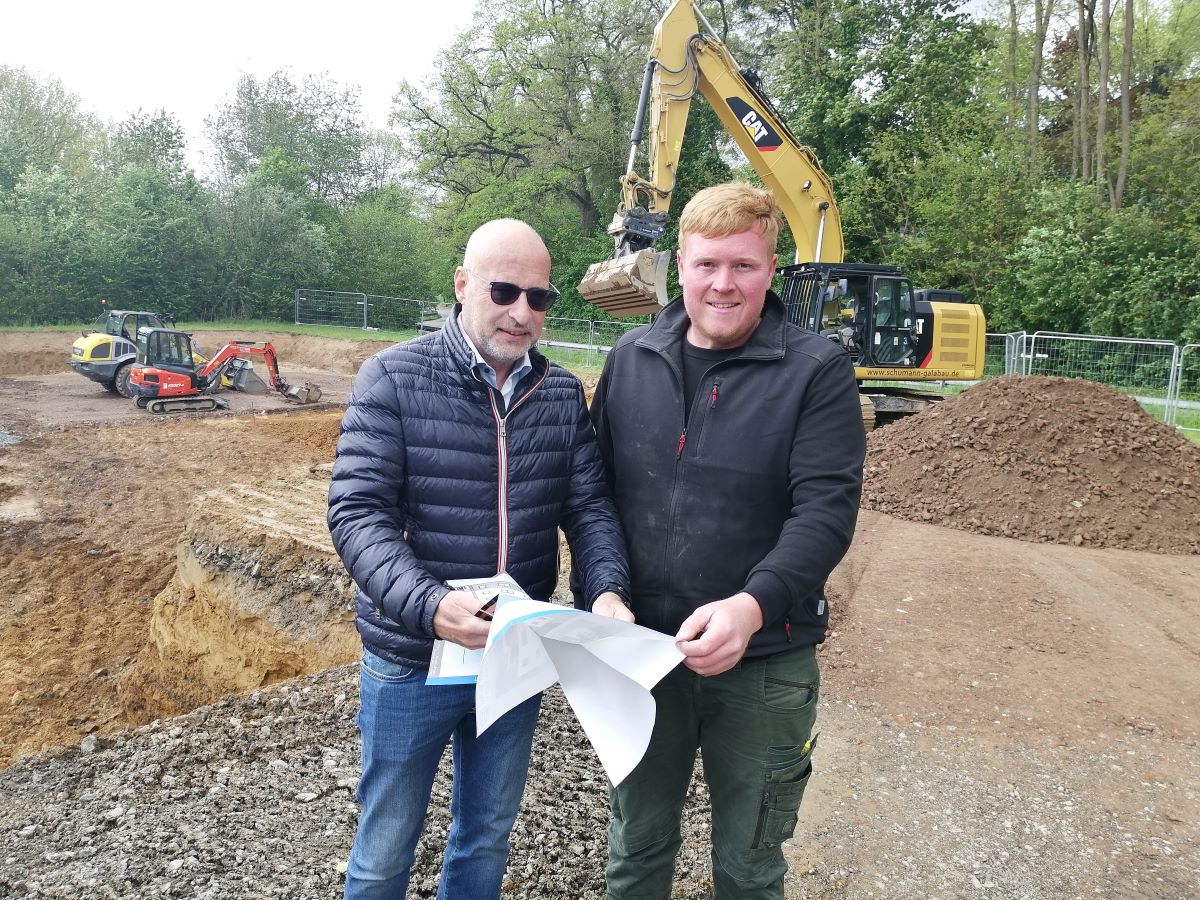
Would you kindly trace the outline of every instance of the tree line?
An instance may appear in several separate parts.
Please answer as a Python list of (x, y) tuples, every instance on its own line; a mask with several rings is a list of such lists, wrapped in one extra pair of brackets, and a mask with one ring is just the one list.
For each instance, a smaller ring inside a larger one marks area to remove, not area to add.
[[(356, 89), (325, 77), (243, 76), (206, 124), (213, 170), (198, 175), (186, 164), (184, 135), (169, 111), (139, 112), (114, 125), (87, 117), (68, 85), (0, 66), (0, 324), (79, 321), (91, 317), (101, 296), (115, 306), (160, 309), (187, 320), (286, 317), (297, 286), (425, 298), (449, 297), (452, 268), (471, 229), (495, 215), (523, 217), (546, 235), (564, 297), (555, 315), (603, 318), (571, 290), (586, 267), (612, 250), (604, 228), (614, 212), (649, 41), (668, 0), (496, 0), (478, 7), (472, 27), (441, 51), (434, 72), (419, 84), (400, 82), (387, 131), (369, 129)], [(1200, 5), (1181, 0), (1002, 0), (982, 17), (943, 0), (704, 0), (698, 5), (744, 67), (753, 68), (795, 134), (812, 146), (833, 181), (845, 230), (847, 260), (903, 264), (922, 285), (961, 289), (986, 308), (990, 330), (1040, 329), (1200, 341)], [(732, 176), (754, 178), (711, 112), (697, 98), (686, 134), (672, 214), (700, 187)]]

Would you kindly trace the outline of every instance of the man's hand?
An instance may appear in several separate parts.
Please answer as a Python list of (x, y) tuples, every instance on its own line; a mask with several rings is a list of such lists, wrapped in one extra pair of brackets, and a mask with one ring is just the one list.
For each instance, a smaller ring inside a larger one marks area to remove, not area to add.
[(762, 613), (757, 601), (749, 593), (741, 592), (728, 598), (706, 604), (693, 612), (682, 624), (676, 636), (677, 645), (685, 655), (684, 665), (701, 676), (716, 675), (733, 667), (742, 657), (752, 635), (762, 627)]
[(491, 625), (491, 620), (475, 616), (482, 602), (475, 595), (459, 591), (450, 591), (440, 600), (434, 614), (433, 625), (435, 635), (439, 638), (447, 640), (470, 649), (478, 649), (484, 647)]
[(592, 607), (592, 613), (602, 616), (609, 617), (630, 623), (635, 621), (634, 615), (620, 596), (614, 592), (603, 592), (596, 597)]

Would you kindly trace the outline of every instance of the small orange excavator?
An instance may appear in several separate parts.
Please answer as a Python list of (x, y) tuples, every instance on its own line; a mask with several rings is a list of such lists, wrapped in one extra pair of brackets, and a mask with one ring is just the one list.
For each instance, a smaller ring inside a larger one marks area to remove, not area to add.
[[(194, 360), (190, 334), (167, 328), (143, 328), (138, 330), (136, 358), (129, 376), (129, 389), (138, 406), (156, 413), (211, 410), (228, 407), (227, 401), (211, 395), (221, 388), (222, 374), (232, 378), (234, 387), (238, 390), (238, 381), (252, 375), (248, 357), (258, 356), (263, 358), (269, 375), (271, 387), (289, 401), (301, 404), (318, 402), (322, 392), (317, 385), (307, 382), (302, 386), (291, 386), (280, 378), (275, 348), (268, 342), (232, 341), (224, 345), (209, 359), (198, 366)], [(230, 376), (231, 366), (237, 370)], [(243, 366), (233, 366), (241, 360)]]

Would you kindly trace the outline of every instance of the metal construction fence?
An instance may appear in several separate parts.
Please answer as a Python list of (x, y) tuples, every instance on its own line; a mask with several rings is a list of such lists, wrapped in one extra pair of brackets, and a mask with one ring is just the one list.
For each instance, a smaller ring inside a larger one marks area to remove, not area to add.
[(396, 330), (419, 329), (422, 323), (439, 319), (438, 304), (434, 301), (390, 297), (353, 292), (340, 292), (306, 289), (297, 289), (294, 296), (294, 324), (357, 328), (368, 330)]
[[(295, 291), (295, 324), (354, 328), (366, 330), (425, 331), (439, 329), (453, 305), (434, 301), (385, 297), (360, 293), (302, 289)], [(622, 335), (646, 321), (646, 317), (617, 321), (595, 321), (578, 319), (547, 317), (539, 345), (557, 359), (582, 368), (601, 368), (605, 355)]]
[[(1182, 431), (1200, 432), (1200, 344), (1179, 345), (1167, 340), (1146, 340), (1040, 331), (986, 334), (984, 378), (1015, 374), (1072, 377), (1103, 383), (1135, 397), (1148, 411)], [(295, 292), (295, 323), (376, 330), (437, 330), (449, 313), (451, 304), (364, 294), (303, 289)], [(601, 368), (605, 355), (623, 334), (647, 320), (602, 321), (547, 317), (539, 346), (561, 363), (584, 369)]]

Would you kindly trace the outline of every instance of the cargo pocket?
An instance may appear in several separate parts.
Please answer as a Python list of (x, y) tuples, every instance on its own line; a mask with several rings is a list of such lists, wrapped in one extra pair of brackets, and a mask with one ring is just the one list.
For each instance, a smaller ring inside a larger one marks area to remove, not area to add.
[(811, 756), (817, 742), (817, 736), (813, 735), (802, 755), (783, 767), (768, 771), (762, 794), (757, 824), (751, 849), (756, 850), (777, 845), (793, 836), (798, 820), (798, 813), (805, 790), (812, 773)]

